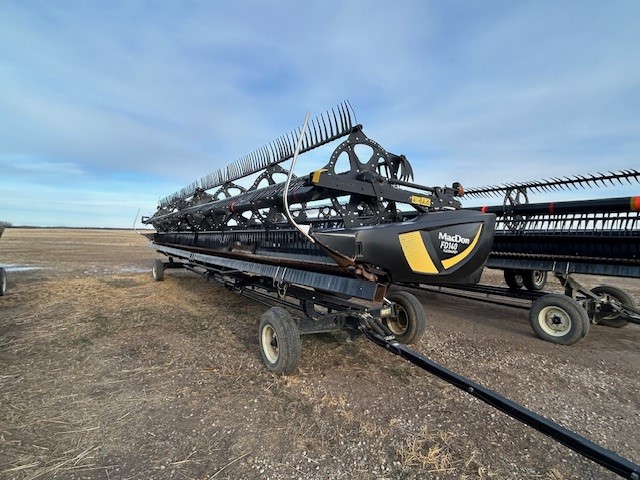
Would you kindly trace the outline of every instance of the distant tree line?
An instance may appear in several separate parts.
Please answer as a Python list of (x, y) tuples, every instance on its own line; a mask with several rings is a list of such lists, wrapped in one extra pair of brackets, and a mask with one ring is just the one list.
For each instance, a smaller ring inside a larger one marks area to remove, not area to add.
[(12, 227), (12, 223), (4, 221), (0, 221), (0, 228), (7, 228)]

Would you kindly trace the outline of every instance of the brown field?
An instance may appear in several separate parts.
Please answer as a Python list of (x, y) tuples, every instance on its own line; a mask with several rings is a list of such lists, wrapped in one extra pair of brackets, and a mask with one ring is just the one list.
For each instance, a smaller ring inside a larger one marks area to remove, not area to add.
[[(257, 319), (266, 308), (185, 271), (168, 270), (164, 282), (151, 281), (150, 267), (157, 254), (133, 231), (7, 229), (0, 241), (0, 265), (8, 266), (9, 287), (0, 304), (0, 478), (13, 479), (205, 479), (220, 478), (293, 479), (602, 479), (618, 477), (551, 440), (362, 339), (346, 344), (343, 334), (303, 336), (302, 363), (297, 376), (275, 377), (262, 366), (257, 344)], [(425, 335), (415, 348), (451, 369), (485, 385), (632, 460), (640, 463), (640, 325), (617, 329), (595, 325), (586, 339), (570, 348), (539, 341), (530, 328), (526, 311), (419, 291), (430, 321)], [(615, 279), (609, 281), (640, 296), (639, 280)], [(485, 279), (501, 282), (499, 273), (487, 272)]]

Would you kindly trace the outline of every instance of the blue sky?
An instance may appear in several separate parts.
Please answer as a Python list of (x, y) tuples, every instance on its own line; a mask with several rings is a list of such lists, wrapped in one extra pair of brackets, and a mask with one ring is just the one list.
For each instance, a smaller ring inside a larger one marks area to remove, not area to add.
[[(0, 5), (0, 219), (17, 225), (131, 227), (138, 210), (151, 215), (160, 199), (300, 125), (307, 110), (314, 116), (348, 98), (366, 134), (392, 152), (405, 154), (413, 164), (417, 182), (427, 185), (449, 185), (455, 181), (472, 186), (640, 167), (640, 3), (636, 1), (340, 1), (304, 2), (282, 1), (66, 1), (1, 0)], [(631, 187), (577, 192), (583, 197), (640, 195), (640, 184)], [(304, 174), (327, 163), (329, 149), (305, 157), (295, 172)], [(556, 193), (554, 199), (570, 198), (572, 194)]]

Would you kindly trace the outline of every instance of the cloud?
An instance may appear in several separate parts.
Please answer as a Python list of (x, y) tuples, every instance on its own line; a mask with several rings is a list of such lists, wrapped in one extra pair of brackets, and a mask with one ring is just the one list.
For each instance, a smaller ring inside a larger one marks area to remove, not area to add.
[[(108, 200), (143, 190), (158, 199), (227, 164), (300, 125), (307, 110), (316, 115), (348, 98), (367, 134), (394, 153), (405, 153), (413, 163), (417, 181), (430, 185), (461, 181), (469, 186), (626, 168), (636, 166), (640, 135), (640, 59), (636, 51), (640, 35), (634, 20), (640, 13), (638, 2), (583, 2), (575, 5), (555, 2), (405, 2), (361, 1), (309, 3), (279, 2), (193, 2), (148, 4), (143, 2), (1, 2), (0, 6), (0, 166), (0, 186), (12, 180), (13, 194), (44, 186), (63, 191), (76, 179)], [(301, 159), (300, 167), (317, 168), (327, 162), (327, 148)], [(63, 216), (62, 205), (54, 214), (81, 224), (91, 215)], [(0, 216), (6, 211), (6, 199), (0, 198)], [(27, 194), (20, 201), (29, 206)]]

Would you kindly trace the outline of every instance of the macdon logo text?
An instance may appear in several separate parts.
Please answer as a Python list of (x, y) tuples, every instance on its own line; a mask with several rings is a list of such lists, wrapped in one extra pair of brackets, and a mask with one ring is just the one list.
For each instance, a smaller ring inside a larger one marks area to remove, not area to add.
[(445, 232), (438, 232), (438, 237), (440, 241), (440, 249), (445, 253), (454, 254), (458, 253), (460, 244), (465, 245), (470, 245), (470, 238), (463, 237), (458, 234), (454, 235), (451, 235)]

